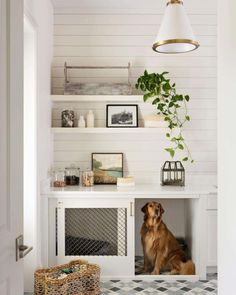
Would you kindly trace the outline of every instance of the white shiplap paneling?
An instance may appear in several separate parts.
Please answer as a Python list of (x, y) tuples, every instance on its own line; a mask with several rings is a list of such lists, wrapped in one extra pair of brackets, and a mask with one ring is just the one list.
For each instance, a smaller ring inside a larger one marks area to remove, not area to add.
[[(131, 61), (131, 81), (133, 85), (145, 69), (155, 72), (169, 71), (171, 79), (176, 82), (179, 92), (191, 95), (189, 110), (192, 120), (186, 127), (185, 133), (195, 160), (195, 164), (186, 166), (189, 175), (216, 175), (216, 161), (217, 157), (216, 142), (216, 125), (217, 121), (216, 110), (216, 87), (217, 83), (216, 68), (217, 53), (216, 49), (217, 35), (217, 18), (214, 0), (204, 1), (187, 1), (186, 6), (194, 30), (201, 45), (199, 50), (186, 54), (170, 56), (158, 54), (152, 51), (151, 46), (159, 27), (164, 7), (157, 1), (148, 2), (144, 0), (139, 0), (135, 9), (118, 7), (96, 8), (73, 8), (67, 7), (55, 9), (54, 32), (54, 58), (52, 68), (52, 90), (54, 94), (63, 94), (63, 65), (66, 60), (69, 65), (126, 65)], [(169, 157), (163, 150), (167, 143), (162, 134), (144, 134), (140, 135), (136, 134), (64, 134), (54, 134), (54, 161), (56, 166), (65, 166), (76, 162), (82, 169), (90, 166), (90, 152), (115, 152), (119, 151), (125, 153), (125, 173), (136, 176), (137, 181), (158, 182), (160, 166)], [(69, 72), (70, 81), (91, 82), (127, 82), (127, 72), (123, 70), (75, 70)], [(52, 126), (60, 126), (60, 111), (66, 107), (73, 107), (77, 114), (85, 115), (90, 108), (94, 110), (96, 119), (95, 124), (99, 127), (105, 126), (105, 103), (66, 103), (54, 103)], [(152, 110), (150, 105), (141, 104), (139, 109), (140, 123), (142, 125), (142, 116)]]

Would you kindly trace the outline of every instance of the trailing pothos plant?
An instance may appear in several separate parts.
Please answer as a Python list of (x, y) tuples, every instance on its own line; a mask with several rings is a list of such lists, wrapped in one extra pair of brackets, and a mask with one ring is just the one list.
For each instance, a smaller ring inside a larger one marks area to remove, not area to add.
[(192, 156), (183, 136), (183, 128), (185, 123), (190, 120), (190, 116), (188, 115), (187, 104), (190, 99), (189, 95), (178, 94), (176, 90), (176, 84), (171, 82), (166, 76), (169, 72), (164, 72), (160, 74), (156, 73), (148, 73), (145, 69), (144, 75), (140, 76), (137, 81), (136, 86), (137, 89), (141, 89), (144, 93), (143, 99), (145, 103), (149, 99), (153, 99), (152, 104), (157, 107), (158, 114), (164, 116), (164, 120), (168, 122), (168, 127), (170, 131), (166, 133), (166, 137), (171, 141), (171, 146), (165, 149), (170, 155), (173, 158), (178, 150), (185, 152), (185, 154), (181, 161), (188, 161), (193, 162)]

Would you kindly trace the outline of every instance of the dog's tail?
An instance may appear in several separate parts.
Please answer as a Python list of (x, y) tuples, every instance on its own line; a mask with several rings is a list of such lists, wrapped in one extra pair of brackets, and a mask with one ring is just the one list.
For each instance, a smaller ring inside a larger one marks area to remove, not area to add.
[(184, 263), (185, 262), (181, 262), (180, 269), (180, 274), (183, 275), (195, 275), (195, 267), (194, 263), (190, 260), (188, 260), (188, 261)]

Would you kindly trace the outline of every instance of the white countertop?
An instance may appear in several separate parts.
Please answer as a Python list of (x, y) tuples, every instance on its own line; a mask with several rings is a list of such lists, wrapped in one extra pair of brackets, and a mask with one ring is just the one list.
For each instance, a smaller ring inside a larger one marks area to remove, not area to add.
[(41, 193), (43, 196), (50, 197), (69, 196), (73, 197), (85, 195), (103, 196), (105, 197), (109, 195), (116, 196), (125, 196), (132, 195), (133, 197), (137, 196), (152, 195), (174, 195), (178, 196), (182, 195), (183, 197), (186, 195), (213, 195), (217, 194), (217, 187), (213, 185), (187, 185), (184, 187), (165, 186), (150, 184), (137, 184), (133, 187), (118, 187), (115, 185), (96, 185), (92, 187), (72, 186), (67, 186), (64, 188), (57, 188), (51, 187), (45, 190)]

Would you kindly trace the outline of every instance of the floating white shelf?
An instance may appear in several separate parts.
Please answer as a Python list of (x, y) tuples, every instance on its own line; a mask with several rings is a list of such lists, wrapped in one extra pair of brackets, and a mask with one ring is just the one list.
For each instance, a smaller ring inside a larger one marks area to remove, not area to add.
[(51, 98), (52, 102), (127, 102), (143, 102), (143, 96), (141, 95), (51, 95)]
[(78, 127), (70, 128), (64, 128), (52, 127), (52, 132), (56, 134), (106, 134), (125, 133), (130, 133), (128, 134), (137, 133), (162, 133), (166, 132), (166, 128), (141, 128), (143, 127), (135, 128), (107, 128), (103, 127), (99, 128), (76, 128)]

